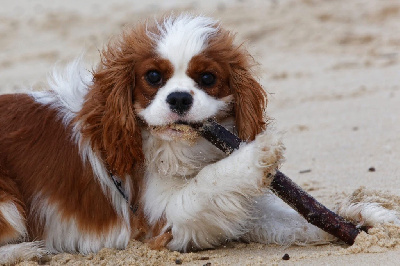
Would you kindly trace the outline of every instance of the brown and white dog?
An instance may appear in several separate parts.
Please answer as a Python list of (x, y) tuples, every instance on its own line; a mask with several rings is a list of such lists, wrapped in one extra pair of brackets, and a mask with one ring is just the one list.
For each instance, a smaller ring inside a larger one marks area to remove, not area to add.
[[(328, 235), (305, 221), (302, 217), (269, 192), (267, 174), (275, 171), (282, 159), (283, 147), (275, 133), (268, 128), (265, 110), (267, 101), (266, 93), (250, 72), (251, 59), (243, 47), (233, 44), (233, 35), (212, 19), (200, 16), (181, 15), (176, 17), (167, 17), (157, 22), (143, 24), (125, 32), (104, 49), (100, 63), (93, 72), (85, 70), (80, 59), (70, 64), (62, 74), (54, 73), (49, 91), (4, 95), (0, 96), (0, 245), (0, 262), (5, 263), (40, 255), (46, 252), (78, 252), (84, 254), (98, 251), (104, 247), (124, 249), (132, 238), (147, 241), (151, 247), (183, 251), (215, 247), (228, 240), (244, 238), (265, 243), (323, 242)], [(214, 118), (249, 142), (228, 157), (184, 124), (199, 122)], [(386, 211), (385, 221), (398, 222), (396, 214)], [(362, 211), (359, 206), (353, 212), (356, 217)], [(370, 221), (382, 221), (383, 215), (379, 215)]]

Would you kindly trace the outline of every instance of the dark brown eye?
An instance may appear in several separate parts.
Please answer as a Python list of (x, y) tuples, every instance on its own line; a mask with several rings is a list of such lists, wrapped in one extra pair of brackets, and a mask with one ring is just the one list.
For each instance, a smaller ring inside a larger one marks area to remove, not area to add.
[(160, 85), (162, 81), (162, 76), (160, 72), (156, 70), (151, 70), (146, 73), (145, 77), (148, 83), (153, 86)]
[(215, 84), (216, 80), (215, 76), (211, 73), (207, 72), (200, 74), (200, 82), (199, 82), (201, 86), (208, 87), (213, 86)]

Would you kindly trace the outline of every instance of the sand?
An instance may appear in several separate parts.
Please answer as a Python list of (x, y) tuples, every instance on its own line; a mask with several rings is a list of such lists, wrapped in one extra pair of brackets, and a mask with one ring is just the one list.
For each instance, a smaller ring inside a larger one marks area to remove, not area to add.
[[(281, 170), (323, 203), (332, 208), (355, 191), (355, 197), (372, 196), (390, 208), (398, 209), (400, 190), (400, 2), (393, 0), (331, 0), (313, 0), (293, 1), (289, 0), (193, 1), (142, 1), (49, 1), (13, 0), (4, 2), (0, 11), (0, 93), (20, 91), (28, 87), (39, 89), (46, 86), (46, 77), (54, 66), (61, 66), (84, 52), (89, 66), (98, 61), (98, 51), (111, 36), (119, 33), (122, 27), (165, 12), (195, 11), (218, 18), (226, 27), (237, 33), (238, 42), (243, 41), (260, 65), (257, 72), (263, 85), (269, 93), (269, 115), (275, 118), (274, 124), (282, 133), (286, 149), (286, 162)], [(41, 263), (79, 265), (146, 265), (175, 264), (177, 259), (186, 265), (203, 265), (209, 262), (213, 265), (251, 265), (280, 264), (315, 265), (330, 264), (396, 265), (400, 259), (400, 229), (395, 226), (386, 225), (372, 229), (369, 235), (362, 234), (351, 248), (339, 243), (316, 246), (287, 246), (233, 243), (215, 250), (186, 254), (167, 251), (152, 251), (140, 242), (132, 242), (125, 251), (103, 250), (98, 254), (86, 256), (62, 254), (44, 259)], [(32, 265), (38, 262), (24, 262), (20, 265)], [(290, 260), (281, 260), (286, 252)]]

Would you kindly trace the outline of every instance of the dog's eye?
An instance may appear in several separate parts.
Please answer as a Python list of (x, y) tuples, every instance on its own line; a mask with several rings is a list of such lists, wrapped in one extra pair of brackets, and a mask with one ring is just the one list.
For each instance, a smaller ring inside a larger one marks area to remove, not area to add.
[(160, 85), (162, 81), (162, 76), (160, 72), (156, 70), (151, 70), (147, 72), (145, 76), (147, 81), (149, 84), (154, 86), (156, 85)]
[(200, 76), (200, 85), (202, 86), (209, 87), (215, 84), (216, 80), (215, 76), (211, 73), (207, 72), (206, 73), (202, 73)]

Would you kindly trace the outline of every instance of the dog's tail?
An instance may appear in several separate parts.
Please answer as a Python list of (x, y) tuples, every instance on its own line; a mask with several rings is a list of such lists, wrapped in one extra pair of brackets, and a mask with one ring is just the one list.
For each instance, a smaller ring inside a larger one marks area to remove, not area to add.
[(39, 258), (49, 253), (46, 249), (43, 241), (36, 241), (32, 242), (24, 242), (16, 244), (8, 244), (0, 247), (0, 265), (13, 265), (21, 261), (28, 260), (35, 258)]
[(379, 191), (368, 190), (364, 187), (361, 187), (355, 191), (343, 202), (337, 206), (337, 213), (347, 219), (352, 221), (357, 224), (365, 226), (376, 226), (380, 224), (391, 223), (396, 225), (400, 225), (400, 197)]

